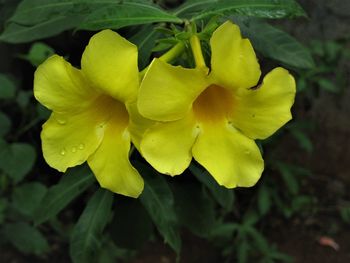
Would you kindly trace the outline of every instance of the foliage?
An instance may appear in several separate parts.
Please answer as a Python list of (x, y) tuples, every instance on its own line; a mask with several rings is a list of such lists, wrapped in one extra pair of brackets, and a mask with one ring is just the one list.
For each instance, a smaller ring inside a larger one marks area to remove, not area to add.
[[(117, 259), (126, 259), (151, 239), (156, 239), (156, 233), (181, 257), (181, 231), (185, 228), (195, 235), (208, 240), (220, 248), (224, 259), (242, 263), (257, 260), (264, 262), (292, 262), (290, 257), (278, 251), (276, 246), (269, 243), (261, 226), (261, 222), (274, 212), (288, 218), (310, 209), (317, 200), (311, 196), (305, 195), (301, 189), (304, 181), (311, 175), (310, 171), (280, 159), (272, 154), (266, 157), (266, 171), (262, 181), (244, 196), (241, 189), (230, 190), (219, 186), (197, 163), (192, 163), (181, 179), (172, 179), (159, 174), (145, 165), (139, 155), (133, 154), (132, 159), (145, 180), (145, 189), (139, 200), (131, 200), (97, 188), (95, 180), (88, 168), (84, 166), (72, 169), (60, 177), (52, 170), (45, 166), (41, 158), (39, 137), (40, 125), (48, 115), (47, 110), (34, 102), (30, 80), (3, 71), (0, 76), (0, 242), (12, 245), (24, 254), (44, 255), (50, 253), (52, 246), (48, 239), (52, 230), (63, 244), (69, 244), (72, 262), (113, 262)], [(189, 37), (180, 28), (191, 21), (199, 28), (201, 40), (207, 40), (220, 22), (229, 18), (239, 24), (245, 37), (249, 38), (260, 55), (284, 66), (298, 74), (298, 91), (305, 97), (313, 96), (315, 89), (333, 93), (340, 92), (341, 72), (334, 82), (323, 75), (333, 72), (337, 59), (345, 53), (338, 42), (315, 42), (307, 49), (292, 36), (268, 23), (268, 19), (292, 18), (306, 15), (301, 6), (292, 0), (251, 0), (247, 1), (189, 0), (172, 9), (144, 0), (115, 1), (109, 0), (21, 0), (14, 11), (13, 2), (0, 1), (1, 10), (8, 18), (0, 38), (8, 46), (23, 43), (28, 52), (24, 55), (22, 49), (15, 49), (14, 59), (19, 59), (32, 74), (35, 68), (56, 51), (48, 43), (58, 49), (56, 41), (65, 39), (62, 32), (69, 30), (69, 37), (78, 38), (82, 30), (94, 31), (106, 28), (119, 29), (125, 27), (125, 35), (139, 47), (139, 64), (140, 70), (147, 66), (152, 56)], [(309, 134), (312, 128), (297, 119), (268, 141), (261, 143), (262, 150), (272, 149), (282, 136), (292, 136), (304, 151), (312, 154), (313, 144)], [(344, 221), (350, 222), (349, 208), (345, 207), (339, 211)]]

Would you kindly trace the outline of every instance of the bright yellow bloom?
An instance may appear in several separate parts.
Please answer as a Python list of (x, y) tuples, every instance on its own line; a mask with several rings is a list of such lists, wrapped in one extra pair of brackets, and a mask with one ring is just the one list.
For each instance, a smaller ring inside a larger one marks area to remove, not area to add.
[(294, 101), (295, 93), (295, 80), (284, 68), (276, 68), (267, 74), (258, 88), (251, 88), (257, 85), (261, 74), (260, 68), (254, 51), (248, 39), (242, 39), (239, 28), (230, 22), (226, 22), (213, 33), (210, 42), (212, 55), (210, 72), (204, 65), (191, 69), (170, 65), (158, 59), (154, 59), (141, 84), (138, 102), (138, 109), (142, 115), (158, 122), (146, 131), (140, 145), (141, 152), (148, 162), (161, 173), (173, 175), (181, 174), (190, 164), (192, 157), (205, 168), (209, 171), (219, 184), (231, 188), (238, 186), (253, 186), (260, 177), (264, 167), (263, 160), (254, 139), (265, 139), (291, 119), (290, 109)]
[(105, 30), (92, 37), (82, 56), (81, 65), (81, 70), (73, 67), (60, 56), (55, 55), (46, 60), (35, 72), (34, 85), (34, 94), (37, 100), (54, 112), (43, 126), (41, 135), (43, 154), (48, 164), (63, 173), (67, 168), (82, 164), (87, 161), (101, 186), (119, 194), (136, 197), (142, 192), (144, 183), (136, 169), (132, 167), (128, 158), (130, 147), (130, 126), (133, 125), (132, 118), (129, 113), (136, 105), (136, 101), (139, 84), (137, 61), (137, 47), (111, 30)]

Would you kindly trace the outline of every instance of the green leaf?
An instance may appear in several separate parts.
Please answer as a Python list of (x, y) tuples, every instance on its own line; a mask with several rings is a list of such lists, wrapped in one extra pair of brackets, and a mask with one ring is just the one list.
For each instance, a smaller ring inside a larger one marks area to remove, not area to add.
[(35, 42), (31, 47), (28, 53), (28, 54), (23, 55), (19, 55), (19, 57), (28, 61), (34, 66), (36, 67), (38, 66), (47, 59), (47, 58), (55, 53), (55, 51), (50, 47), (44, 43), (39, 42)]
[(167, 22), (180, 23), (183, 21), (175, 16), (170, 14), (154, 5), (138, 2), (123, 2), (123, 3), (111, 5), (104, 8), (99, 9), (92, 13), (83, 21), (79, 27), (79, 29), (94, 30), (98, 30), (108, 28), (116, 29), (127, 26), (158, 22)]
[(12, 204), (15, 209), (20, 213), (33, 219), (34, 212), (39, 206), (41, 202), (47, 191), (47, 187), (42, 184), (37, 182), (30, 182), (32, 183), (27, 183), (16, 187), (13, 192), (12, 197)]
[(31, 90), (22, 90), (20, 91), (19, 91), (17, 96), (16, 99), (17, 104), (23, 109), (26, 109), (28, 106), (33, 95), (33, 91)]
[(91, 185), (95, 182), (94, 177), (90, 171), (84, 166), (69, 170), (62, 178), (57, 185), (55, 185), (49, 189), (47, 193), (43, 199), (39, 208), (36, 212), (35, 220), (35, 224), (40, 224), (55, 216), (72, 201), (83, 192)]
[(336, 86), (336, 84), (328, 79), (323, 78), (319, 78), (318, 80), (317, 78), (317, 82), (320, 88), (324, 90), (329, 92), (336, 93), (340, 90), (338, 86)]
[(289, 130), (293, 136), (298, 142), (301, 148), (310, 153), (313, 151), (313, 144), (309, 137), (308, 137), (306, 133), (299, 129), (295, 128), (293, 129), (289, 129)]
[(299, 184), (292, 169), (287, 165), (283, 163), (279, 162), (276, 165), (287, 187), (290, 192), (291, 193), (295, 195), (298, 193), (299, 189)]
[(173, 183), (172, 185), (174, 190), (175, 200), (175, 207), (178, 217), (180, 223), (188, 228), (192, 232), (198, 236), (203, 237), (208, 237), (211, 233), (213, 229), (216, 225), (215, 214), (215, 210), (213, 202), (207, 195), (203, 190), (201, 186), (198, 182), (194, 183), (189, 182), (186, 184), (179, 184)]
[(5, 220), (6, 216), (6, 211), (8, 206), (8, 202), (7, 199), (3, 198), (0, 198), (0, 225), (2, 225)]
[(138, 46), (138, 51), (139, 69), (141, 70), (145, 68), (150, 62), (151, 53), (157, 39), (160, 34), (158, 31), (156, 31), (153, 25), (144, 25), (140, 31), (139, 31), (128, 40)]
[(0, 99), (10, 99), (15, 97), (16, 87), (12, 80), (9, 78), (4, 74), (0, 74)]
[(23, 143), (15, 143), (11, 144), (4, 144), (0, 149), (0, 169), (10, 176), (15, 183), (17, 183), (23, 179), (28, 173), (32, 168), (35, 162), (36, 156), (36, 152), (33, 146), (29, 144)]
[(8, 117), (7, 115), (0, 111), (0, 137), (2, 137), (4, 136), (10, 131), (11, 127), (11, 121)]
[(70, 255), (74, 263), (82, 263), (95, 262), (96, 253), (99, 249), (101, 244), (101, 236), (104, 229), (110, 218), (113, 199), (113, 193), (101, 188), (99, 188), (89, 201), (73, 230), (70, 241)]
[(202, 19), (216, 15), (233, 16), (231, 15), (249, 16), (263, 18), (269, 18), (273, 19), (280, 18), (290, 18), (300, 16), (306, 16), (304, 11), (299, 4), (298, 4), (293, 0), (223, 0), (209, 6), (209, 7), (203, 10), (199, 14), (194, 16), (191, 20), (197, 20)]
[(173, 14), (177, 16), (189, 19), (194, 16), (196, 15), (205, 9), (211, 6), (215, 3), (219, 2), (219, 0), (190, 0), (186, 1), (176, 9), (174, 10)]
[(258, 208), (261, 215), (266, 215), (269, 210), (270, 210), (271, 204), (271, 198), (268, 190), (266, 186), (262, 185), (259, 189), (258, 194), (258, 201), (257, 199), (258, 204)]
[(3, 229), (3, 232), (7, 239), (19, 250), (24, 253), (31, 253), (39, 255), (48, 252), (49, 246), (44, 236), (35, 228), (24, 222), (17, 223), (6, 224)]
[(148, 213), (138, 199), (127, 198), (122, 200), (116, 204), (113, 220), (109, 225), (108, 232), (110, 234), (111, 238), (118, 247), (130, 249), (139, 249), (144, 243), (148, 241), (153, 231), (153, 224), (151, 219)]
[(178, 224), (178, 219), (177, 219), (174, 207), (174, 199), (173, 194), (166, 181), (164, 178), (164, 175), (161, 175), (146, 166), (137, 163), (136, 166), (141, 174), (145, 181), (145, 185), (144, 190), (140, 197), (140, 199), (145, 208), (148, 212), (152, 219), (158, 230), (164, 238), (165, 242), (169, 244), (174, 250), (178, 254), (180, 253), (181, 245), (181, 241), (179, 233)]
[(214, 198), (222, 207), (228, 211), (232, 211), (231, 210), (233, 206), (234, 198), (234, 192), (231, 190), (219, 185), (208, 172), (202, 170), (195, 166), (196, 165), (191, 164), (189, 168), (190, 170), (193, 174), (202, 184), (206, 186), (213, 196)]
[(308, 49), (301, 44), (294, 38), (288, 34), (264, 22), (253, 20), (245, 20), (244, 22), (237, 20), (236, 21), (240, 26), (244, 36), (250, 39), (254, 48), (260, 52), (266, 57), (274, 59), (294, 68), (308, 69), (315, 67), (314, 61)]

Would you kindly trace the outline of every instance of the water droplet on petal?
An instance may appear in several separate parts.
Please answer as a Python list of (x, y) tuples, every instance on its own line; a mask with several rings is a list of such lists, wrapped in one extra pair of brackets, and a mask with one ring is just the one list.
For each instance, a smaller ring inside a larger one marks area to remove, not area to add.
[(85, 146), (82, 142), (80, 145), (79, 143), (79, 149), (82, 150), (83, 150)]
[(62, 149), (60, 153), (63, 157), (66, 153), (66, 150), (64, 149)]
[(76, 146), (75, 148), (74, 146), (71, 151), (73, 152), (71, 153), (75, 153), (77, 150)]
[(65, 125), (67, 121), (63, 119), (57, 119), (57, 122), (61, 125)]

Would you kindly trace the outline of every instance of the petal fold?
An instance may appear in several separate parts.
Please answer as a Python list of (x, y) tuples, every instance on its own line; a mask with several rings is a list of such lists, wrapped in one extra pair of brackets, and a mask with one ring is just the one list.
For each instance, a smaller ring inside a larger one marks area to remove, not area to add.
[(258, 147), (253, 140), (246, 137), (231, 126), (219, 127), (213, 127), (205, 126), (202, 133), (198, 137), (192, 150), (193, 156), (197, 162), (201, 164), (214, 178), (219, 184), (229, 188), (233, 188), (237, 186), (246, 187), (252, 186), (257, 182), (261, 175), (264, 168), (264, 163)]
[(211, 61), (211, 75), (217, 84), (227, 88), (235, 89), (242, 88), (246, 89), (254, 86), (257, 84), (261, 74), (260, 67), (255, 54), (253, 47), (248, 39), (242, 39), (239, 27), (229, 21), (226, 22), (215, 30), (210, 40), (212, 54)]
[(177, 121), (161, 123), (161, 122), (154, 125), (146, 131), (141, 142), (141, 152), (144, 157), (155, 169), (161, 173), (171, 175), (177, 175), (182, 173), (190, 164), (192, 157), (191, 149), (195, 141), (198, 134), (198, 129), (195, 124), (194, 119), (192, 114), (188, 114), (185, 118)]
[(34, 96), (43, 105), (50, 109), (61, 113), (72, 112), (79, 110), (87, 106), (95, 99), (97, 95), (96, 91), (91, 88), (84, 78), (80, 70), (73, 67), (61, 57), (57, 55), (53, 55), (42, 64), (38, 68), (35, 73), (34, 80)]
[(178, 120), (184, 117), (189, 111), (191, 109), (192, 103), (195, 99), (208, 85), (205, 71), (201, 69), (188, 69), (178, 66), (173, 66), (158, 59), (154, 59), (145, 75), (140, 87), (138, 102), (138, 108), (141, 114), (147, 118), (160, 121), (171, 121)]
[(288, 71), (282, 68), (276, 68), (265, 76), (262, 84), (259, 88), (249, 90), (240, 97), (236, 98), (232, 119), (234, 126), (241, 130), (245, 135), (253, 139), (264, 139), (270, 136), (292, 118), (290, 110), (294, 102), (296, 87), (294, 78)]
[(144, 185), (143, 179), (135, 168), (131, 164), (129, 160), (130, 140), (130, 135), (127, 129), (120, 126), (117, 119), (114, 119), (107, 124), (102, 143), (93, 155), (88, 159), (88, 163), (95, 175), (101, 187), (108, 189), (112, 192), (136, 198), (140, 195), (143, 189)]
[(137, 59), (137, 47), (118, 34), (110, 30), (103, 30), (92, 37), (83, 54), (81, 64), (82, 70), (86, 77), (93, 85), (97, 89), (109, 95), (118, 100), (123, 102), (135, 100), (136, 99), (139, 82)]

